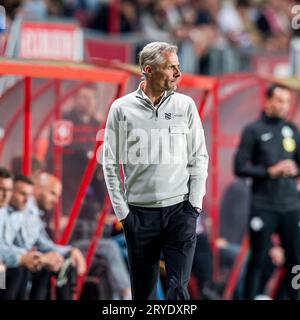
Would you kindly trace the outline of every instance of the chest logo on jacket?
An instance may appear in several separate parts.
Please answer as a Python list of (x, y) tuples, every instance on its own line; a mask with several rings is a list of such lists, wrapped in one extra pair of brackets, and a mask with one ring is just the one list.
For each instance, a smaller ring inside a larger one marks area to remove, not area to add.
[(261, 135), (261, 140), (264, 142), (266, 142), (273, 138), (273, 134), (270, 132), (268, 132)]
[(290, 153), (295, 151), (296, 147), (296, 142), (294, 138), (293, 137), (294, 134), (292, 129), (288, 126), (284, 126), (281, 131), (283, 138), (283, 146), (284, 150)]
[(167, 120), (171, 120), (171, 113), (165, 113), (165, 119)]

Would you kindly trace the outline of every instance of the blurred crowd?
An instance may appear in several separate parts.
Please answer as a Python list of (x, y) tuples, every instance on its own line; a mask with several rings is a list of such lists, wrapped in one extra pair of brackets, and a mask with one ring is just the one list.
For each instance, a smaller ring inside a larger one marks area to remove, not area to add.
[[(248, 50), (260, 48), (269, 51), (287, 50), (293, 31), (290, 24), (293, 17), (291, 9), (298, 2), (293, 0), (180, 0), (120, 0), (117, 11), (115, 7), (113, 11), (120, 13), (120, 32), (125, 34), (132, 33), (141, 33), (149, 39), (164, 41), (172, 40), (178, 42), (189, 40), (193, 43), (198, 55), (202, 56), (212, 47), (221, 47), (231, 46)], [(31, 19), (44, 19), (49, 17), (68, 18), (75, 18), (84, 27), (101, 31), (105, 33), (110, 32), (110, 17), (111, 1), (105, 0), (3, 0), (2, 3), (6, 8), (10, 21), (18, 14)]]
[[(55, 298), (61, 300), (73, 300), (77, 293), (77, 276), (87, 275), (87, 282), (82, 295), (82, 299), (128, 299), (131, 295), (128, 271), (119, 246), (116, 241), (110, 238), (104, 238), (98, 243), (92, 265), (88, 271), (85, 259), (91, 240), (83, 237), (72, 240), (69, 245), (60, 245), (54, 242), (53, 238), (54, 230), (52, 213), (57, 205), (63, 189), (60, 180), (51, 174), (41, 171), (35, 161), (35, 169), (31, 177), (13, 173), (5, 168), (0, 168), (0, 268), (4, 273), (6, 290), (0, 290), (0, 300), (21, 300), (25, 299), (40, 300)], [(51, 292), (51, 277), (56, 278), (56, 282)]]
[[(81, 87), (74, 96), (72, 107), (63, 113), (64, 122), (72, 127), (72, 138), (63, 149), (61, 168), (63, 172), (61, 179), (57, 178), (57, 170), (52, 153), (56, 148), (53, 130), (54, 124), (49, 131), (49, 139), (48, 152), (44, 159), (32, 158), (30, 176), (23, 176), (22, 171), (22, 157), (18, 156), (11, 159), (9, 170), (3, 167), (0, 168), (0, 265), (5, 265), (6, 285), (7, 290), (1, 290), (0, 299), (26, 299), (41, 300), (53, 298), (51, 294), (51, 278), (56, 277), (55, 297), (62, 300), (75, 298), (77, 285), (77, 276), (87, 275), (87, 280), (81, 298), (86, 299), (129, 299), (131, 294), (128, 269), (126, 261), (127, 254), (125, 244), (125, 240), (120, 225), (112, 212), (107, 216), (101, 241), (97, 241), (92, 263), (87, 271), (86, 259), (104, 204), (105, 192), (101, 166), (97, 167), (93, 178), (89, 186), (68, 245), (59, 245), (55, 243), (63, 237), (84, 172), (93, 152), (96, 133), (102, 123), (96, 113), (96, 107), (95, 88), (91, 85)], [(54, 216), (55, 212), (59, 212), (60, 222), (56, 227)]]

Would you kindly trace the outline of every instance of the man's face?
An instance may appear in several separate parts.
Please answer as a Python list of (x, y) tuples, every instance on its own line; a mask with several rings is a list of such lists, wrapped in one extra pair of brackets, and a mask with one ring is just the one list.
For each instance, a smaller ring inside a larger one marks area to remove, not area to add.
[(79, 114), (83, 114), (94, 115), (94, 114), (96, 110), (96, 99), (94, 90), (90, 88), (84, 88), (80, 89), (75, 98), (74, 108)]
[(21, 211), (25, 209), (29, 198), (33, 195), (33, 185), (20, 181), (19, 181), (14, 184), (13, 192), (10, 203), (16, 209)]
[(269, 115), (280, 118), (286, 118), (288, 114), (290, 106), (291, 96), (289, 90), (281, 88), (276, 88), (271, 98), (267, 99), (266, 106), (266, 111), (267, 111)]
[(3, 207), (7, 206), (9, 203), (12, 195), (13, 187), (13, 180), (10, 178), (0, 178), (0, 208)]
[(55, 184), (43, 187), (37, 195), (36, 198), (39, 208), (43, 210), (48, 212), (54, 209), (58, 202), (62, 191), (61, 184), (57, 183), (53, 183)]
[(154, 67), (150, 67), (152, 71), (148, 78), (152, 85), (155, 90), (159, 91), (163, 91), (176, 90), (181, 74), (179, 67), (179, 62), (177, 54), (172, 52), (165, 52), (164, 54), (165, 58), (164, 62)]

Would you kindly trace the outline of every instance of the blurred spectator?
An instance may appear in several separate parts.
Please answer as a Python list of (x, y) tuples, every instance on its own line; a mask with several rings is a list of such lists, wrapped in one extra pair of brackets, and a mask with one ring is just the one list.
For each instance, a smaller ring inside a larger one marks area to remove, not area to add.
[[(59, 195), (60, 186), (53, 176), (48, 179), (42, 174), (35, 190), (38, 208), (31, 202), (28, 206), (28, 201), (33, 195), (33, 183), (29, 178), (20, 175), (15, 177), (13, 193), (10, 206), (2, 216), (4, 219), (1, 236), (0, 254), (7, 268), (7, 289), (1, 295), (3, 299), (25, 299), (25, 293), (26, 285), (31, 274), (32, 285), (30, 293), (30, 299), (37, 300), (49, 298), (50, 280), (52, 274), (57, 274), (60, 270), (66, 260), (64, 258), (69, 256), (79, 275), (83, 275), (85, 271), (85, 261), (79, 250), (70, 246), (61, 246), (54, 244), (46, 232), (40, 216), (40, 210), (51, 210), (56, 197)], [(72, 299), (71, 282), (67, 282), (68, 285), (63, 286), (57, 291), (59, 299)]]
[[(131, 294), (128, 270), (123, 259), (119, 248), (115, 241), (111, 239), (102, 239), (96, 249), (95, 256), (88, 275), (88, 282), (92, 277), (96, 280), (94, 282), (98, 288), (98, 294), (92, 298), (98, 299), (101, 295), (108, 299), (130, 299)], [(35, 189), (35, 195), (38, 206), (43, 212), (43, 220), (48, 228), (50, 235), (52, 230), (50, 223), (51, 219), (51, 212), (57, 203), (62, 191), (61, 185), (55, 177), (46, 173), (42, 173), (40, 176)], [(92, 229), (86, 230), (80, 230), (87, 224), (77, 224), (76, 227), (77, 231), (73, 237), (71, 243), (72, 247), (79, 248), (82, 253), (86, 256), (93, 234)], [(107, 283), (107, 288), (110, 293), (105, 293), (101, 292), (103, 282)], [(94, 226), (96, 225), (96, 219), (88, 222)], [(64, 218), (62, 227), (65, 227), (67, 221)]]
[[(137, 8), (134, 0), (124, 0), (120, 2), (119, 12), (120, 16), (120, 32), (123, 33), (133, 32), (137, 31), (138, 25), (138, 21)], [(110, 7), (109, 3), (104, 3), (99, 5), (98, 9), (95, 10), (94, 14), (91, 19), (90, 25), (89, 26), (94, 29), (107, 33), (111, 30), (109, 29), (110, 17)]]
[(237, 0), (234, 6), (234, 3), (226, 2), (223, 6), (219, 14), (218, 19), (221, 30), (226, 36), (230, 43), (234, 46), (245, 48), (252, 48), (259, 45), (259, 40), (260, 40), (258, 31), (255, 26), (252, 15), (252, 8), (250, 0)]
[[(11, 199), (13, 188), (13, 176), (10, 171), (2, 167), (0, 169), (0, 258), (2, 270), (4, 265), (5, 274), (6, 290), (0, 290), (0, 299), (20, 299), (24, 298), (26, 290), (28, 276), (25, 268), (19, 268), (7, 269), (7, 262), (4, 256), (9, 254), (11, 250), (5, 249), (4, 251), (4, 234), (6, 227), (7, 214), (7, 210), (9, 203)], [(28, 256), (28, 261), (32, 260), (32, 267), (34, 267), (36, 257), (33, 253), (31, 256)]]
[(46, 1), (42, 0), (23, 0), (21, 8), (19, 13), (21, 13), (22, 14), (24, 18), (36, 20), (42, 20), (46, 18), (47, 16), (47, 5)]
[[(92, 278), (96, 289), (97, 287), (96, 294), (92, 296), (88, 290), (90, 286), (86, 286), (85, 290), (83, 293), (84, 296), (89, 296), (90, 299), (100, 299), (123, 300), (131, 300), (131, 293), (129, 275), (128, 270), (118, 245), (114, 240), (107, 238), (102, 238), (97, 246), (94, 258), (87, 279), (87, 283), (90, 283)], [(72, 242), (72, 244), (80, 249), (85, 254), (86, 254), (92, 239), (83, 239)]]
[[(2, 167), (0, 167), (0, 235), (3, 231), (4, 225), (5, 209), (8, 205), (11, 198), (13, 187), (13, 177), (10, 171)], [(5, 272), (6, 267), (3, 262), (3, 258), (0, 254), (0, 260), (1, 278), (3, 275), (4, 270)]]
[(256, 23), (257, 26), (260, 31), (262, 36), (265, 43), (264, 47), (269, 51), (284, 50), (288, 49), (291, 32), (291, 26), (290, 28), (291, 20), (291, 6), (292, 4), (287, 1), (277, 0), (267, 0), (265, 4), (260, 11), (257, 18)]
[(5, 6), (7, 18), (13, 20), (15, 17), (22, 2), (22, 0), (3, 0), (5, 1), (1, 1), (1, 5)]
[(13, 189), (13, 176), (11, 172), (6, 169), (2, 167), (0, 167), (0, 210), (8, 206), (9, 202), (10, 201)]

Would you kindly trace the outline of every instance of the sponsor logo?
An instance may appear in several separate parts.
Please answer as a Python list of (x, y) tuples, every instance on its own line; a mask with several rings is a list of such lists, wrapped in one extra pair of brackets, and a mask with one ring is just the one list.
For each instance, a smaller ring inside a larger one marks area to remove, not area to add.
[(261, 140), (265, 142), (269, 141), (271, 138), (272, 140), (273, 134), (270, 132), (266, 133), (265, 133), (261, 135)]
[(171, 113), (165, 113), (165, 118), (166, 120), (170, 120), (171, 118)]

